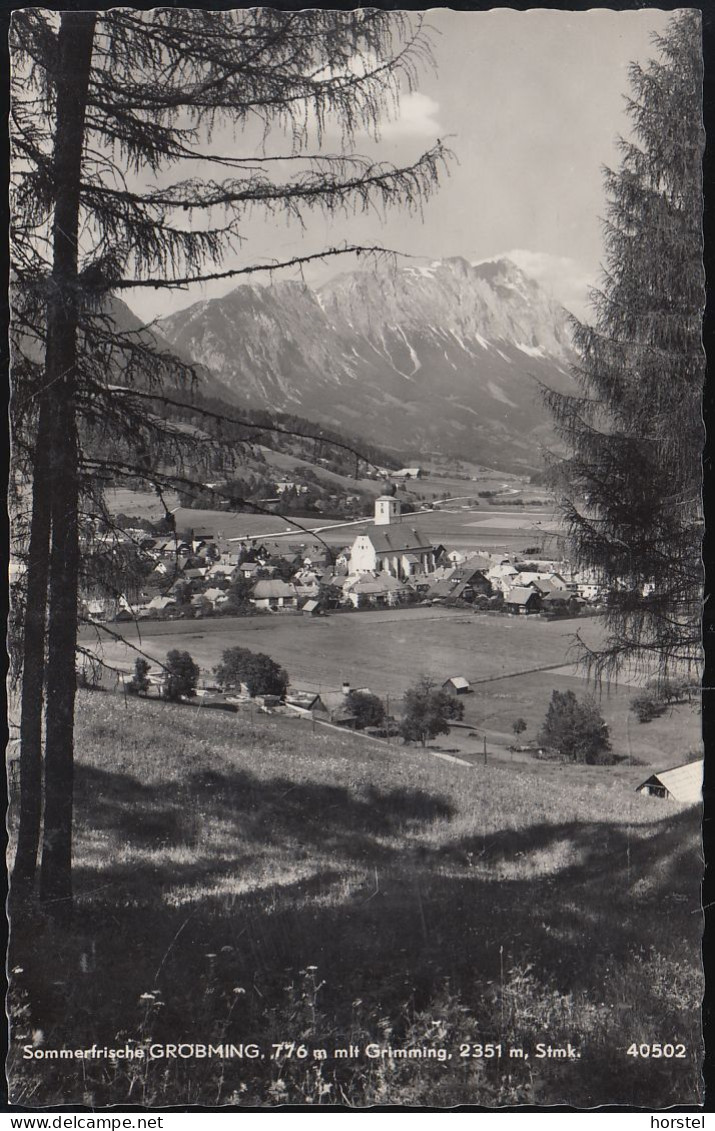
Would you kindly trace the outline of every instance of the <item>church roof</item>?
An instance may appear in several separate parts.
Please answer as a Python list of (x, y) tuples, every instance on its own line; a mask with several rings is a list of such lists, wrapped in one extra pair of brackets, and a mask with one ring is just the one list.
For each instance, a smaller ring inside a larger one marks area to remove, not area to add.
[(367, 529), (366, 535), (370, 540), (375, 550), (379, 553), (398, 553), (415, 550), (432, 550), (432, 543), (418, 531), (400, 523), (400, 524), (380, 526), (373, 525)]

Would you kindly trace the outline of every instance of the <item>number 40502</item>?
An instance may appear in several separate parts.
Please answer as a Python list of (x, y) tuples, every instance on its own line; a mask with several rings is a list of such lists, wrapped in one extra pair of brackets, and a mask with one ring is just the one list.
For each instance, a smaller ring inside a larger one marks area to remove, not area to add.
[(684, 1044), (660, 1043), (641, 1043), (643, 1044), (632, 1043), (627, 1050), (626, 1055), (643, 1058), (686, 1058), (686, 1047)]

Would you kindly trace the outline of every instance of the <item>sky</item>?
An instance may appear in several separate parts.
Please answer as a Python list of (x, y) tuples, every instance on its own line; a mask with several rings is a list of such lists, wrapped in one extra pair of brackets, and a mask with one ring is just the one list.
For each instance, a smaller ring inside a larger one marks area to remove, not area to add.
[[(552, 10), (465, 12), (437, 9), (428, 11), (436, 70), (422, 72), (415, 90), (403, 96), (397, 116), (384, 120), (378, 146), (367, 136), (357, 138), (353, 149), (370, 157), (399, 164), (413, 161), (440, 137), (455, 154), (449, 174), (419, 216), (395, 206), (386, 213), (330, 218), (315, 212), (303, 227), (253, 212), (246, 220), (243, 247), (224, 266), (262, 263), (310, 253), (345, 242), (384, 246), (424, 262), (459, 255), (473, 262), (507, 254), (580, 318), (588, 314), (587, 288), (598, 283), (602, 258), (601, 219), (605, 212), (602, 166), (617, 167), (616, 136), (629, 133), (630, 122), (625, 110), (629, 63), (654, 57), (652, 34), (664, 31), (670, 14), (659, 10), (566, 12)], [(170, 292), (126, 292), (125, 299), (146, 320), (171, 313), (199, 300), (226, 294), (245, 278)], [(304, 269), (303, 276), (312, 286), (357, 265), (353, 258), (342, 257)], [(258, 140), (245, 135), (235, 140), (219, 137), (216, 142), (249, 152)], [(339, 133), (328, 130), (323, 147), (333, 153), (339, 146)], [(268, 140), (285, 153), (285, 140), (274, 136)], [(297, 278), (296, 270), (274, 274), (275, 278)], [(270, 281), (267, 274), (250, 277), (252, 282)]]

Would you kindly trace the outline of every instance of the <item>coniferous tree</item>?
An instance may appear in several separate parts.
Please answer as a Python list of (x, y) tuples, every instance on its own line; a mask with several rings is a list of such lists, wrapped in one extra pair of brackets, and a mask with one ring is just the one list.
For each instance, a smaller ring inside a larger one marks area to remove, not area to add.
[[(346, 210), (393, 204), (417, 208), (434, 187), (445, 155), (440, 143), (403, 168), (368, 161), (349, 152), (358, 129), (377, 134), (381, 116), (430, 53), (419, 17), (375, 10), (282, 12), (263, 7), (222, 13), (169, 7), (146, 12), (119, 7), (106, 12), (15, 11), (12, 18), (13, 83), (11, 113), (13, 157), (12, 248), (13, 422), (17, 477), (32, 490), (31, 510), (24, 533), (26, 569), (22, 650), (21, 795), (19, 843), (13, 875), (13, 890), (32, 889), (43, 805), (41, 896), (56, 909), (71, 905), (71, 843), (75, 661), (83, 511), (106, 513), (102, 484), (149, 482), (159, 493), (193, 479), (166, 473), (159, 455), (170, 449), (180, 459), (191, 446), (179, 429), (167, 428), (155, 410), (172, 402), (172, 386), (190, 382), (195, 374), (136, 333), (118, 330), (111, 317), (111, 296), (136, 287), (164, 288), (266, 270), (259, 262), (225, 267), (226, 256), (240, 247), (248, 214), (256, 208), (300, 219), (307, 209)], [(270, 141), (281, 132), (290, 142), (278, 153), (220, 143), (221, 129), (232, 126), (236, 138), (249, 123), (257, 123)], [(342, 152), (333, 155), (308, 149), (332, 122), (343, 134)], [(302, 262), (359, 248), (313, 249), (290, 263)], [(45, 749), (42, 753), (43, 691), (45, 706)]]
[(644, 66), (630, 65), (632, 95), (626, 104), (632, 123), (632, 140), (618, 139), (622, 163), (617, 171), (605, 170), (608, 210), (604, 226), (605, 264), (602, 288), (591, 293), (594, 324), (574, 322), (574, 338), (580, 360), (575, 372), (581, 395), (545, 394), (572, 455), (553, 467), (577, 561), (597, 576), (607, 595), (606, 642), (601, 650), (584, 649), (583, 656), (598, 676), (615, 674), (629, 664), (667, 669), (697, 662), (700, 646), (701, 570), (701, 403), (704, 369), (701, 328), (704, 295), (702, 256), (702, 62), (699, 12), (687, 11), (673, 17), (664, 36), (655, 38), (659, 56)]

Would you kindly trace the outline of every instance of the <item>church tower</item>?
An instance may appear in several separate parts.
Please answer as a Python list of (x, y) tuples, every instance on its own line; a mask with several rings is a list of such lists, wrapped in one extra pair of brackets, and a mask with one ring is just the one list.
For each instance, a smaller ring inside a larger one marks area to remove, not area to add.
[(395, 498), (396, 488), (394, 484), (386, 483), (383, 486), (383, 493), (376, 499), (374, 525), (388, 525), (399, 518), (401, 509), (399, 501)]

